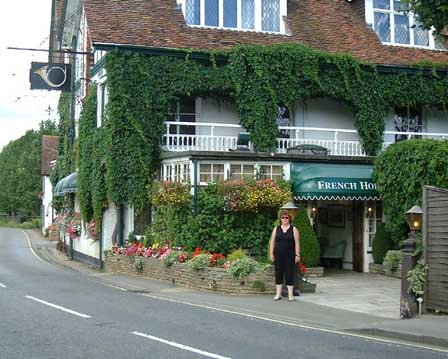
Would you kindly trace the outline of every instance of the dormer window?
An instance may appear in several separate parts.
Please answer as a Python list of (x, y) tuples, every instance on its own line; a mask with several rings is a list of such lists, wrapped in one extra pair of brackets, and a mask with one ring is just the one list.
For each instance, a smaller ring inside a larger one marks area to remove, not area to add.
[(182, 4), (182, 8), (187, 24), (191, 26), (197, 26), (210, 27), (248, 31), (255, 31), (275, 33), (285, 33), (285, 28), (283, 19), (286, 15), (286, 0), (183, 0)]
[(373, 28), (382, 42), (385, 44), (426, 48), (444, 50), (444, 46), (437, 41), (432, 34), (432, 31), (428, 31), (421, 28), (420, 24), (417, 17), (411, 13), (408, 14), (404, 12), (405, 9), (400, 0), (366, 0), (366, 18), (369, 23), (373, 24)]

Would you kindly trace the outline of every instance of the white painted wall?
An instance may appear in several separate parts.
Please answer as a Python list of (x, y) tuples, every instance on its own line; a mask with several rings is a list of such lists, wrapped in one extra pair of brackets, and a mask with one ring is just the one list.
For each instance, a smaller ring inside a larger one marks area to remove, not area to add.
[[(448, 111), (444, 111), (433, 108), (424, 108), (422, 112), (422, 123), (423, 127), (422, 132), (440, 133), (444, 133), (448, 134)], [(394, 120), (394, 111), (395, 110), (391, 109), (388, 114), (385, 120), (385, 131), (395, 131)], [(395, 135), (384, 135), (384, 142), (395, 142)], [(437, 138), (440, 139), (440, 137)]]
[[(91, 239), (88, 235), (87, 224), (82, 221), (82, 226), (81, 224), (82, 231), (81, 236), (73, 241), (73, 249), (76, 251), (91, 257), (99, 258), (99, 242)], [(79, 199), (75, 197), (75, 211), (78, 212), (80, 211), (80, 206)]]
[[(312, 127), (333, 128), (355, 130), (354, 124), (355, 120), (355, 115), (347, 104), (330, 98), (315, 98), (297, 102), (292, 115), (294, 120), (292, 126), (301, 127)], [(310, 131), (300, 133), (300, 138), (327, 139), (333, 139), (335, 134), (329, 133)], [(357, 141), (359, 137), (355, 134), (350, 134), (338, 133), (338, 140), (350, 140)]]
[[(196, 101), (196, 122), (209, 123), (234, 124), (239, 125), (240, 120), (235, 104), (224, 100), (220, 101), (210, 98), (198, 98)], [(244, 132), (244, 129), (238, 128), (224, 128), (216, 127), (214, 134), (216, 135), (231, 136), (237, 136), (240, 132)], [(199, 135), (206, 135), (210, 134), (210, 127), (199, 127), (196, 133)]]
[(42, 232), (44, 233), (45, 229), (53, 222), (54, 217), (52, 205), (53, 194), (52, 193), (53, 188), (49, 176), (42, 176), (42, 190), (43, 194), (42, 201), (43, 211), (43, 215)]

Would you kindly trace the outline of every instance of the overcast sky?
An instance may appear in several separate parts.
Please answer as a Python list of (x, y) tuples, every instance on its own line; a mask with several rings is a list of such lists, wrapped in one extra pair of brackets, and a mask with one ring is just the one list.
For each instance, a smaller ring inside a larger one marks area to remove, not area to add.
[(7, 50), (7, 47), (16, 47), (48, 49), (48, 41), (50, 25), (51, 7), (51, 0), (15, 0), (4, 2), (0, 15), (0, 151), (9, 141), (19, 138), (29, 129), (38, 129), (41, 121), (49, 118), (48, 107), (52, 109), (50, 113), (51, 119), (57, 119), (57, 103), (59, 95), (59, 91), (30, 90), (29, 71), (32, 61), (39, 61), (46, 62), (49, 55), (45, 52), (17, 51)]

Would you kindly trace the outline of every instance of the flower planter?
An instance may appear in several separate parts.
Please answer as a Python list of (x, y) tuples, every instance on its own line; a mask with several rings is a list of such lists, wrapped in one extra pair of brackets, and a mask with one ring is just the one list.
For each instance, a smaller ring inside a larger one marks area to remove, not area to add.
[[(110, 272), (140, 275), (153, 279), (163, 280), (193, 288), (207, 290), (238, 294), (257, 294), (262, 293), (271, 294), (275, 293), (274, 274), (273, 266), (269, 266), (266, 270), (253, 273), (241, 278), (234, 277), (223, 268), (211, 267), (205, 268), (204, 270), (194, 271), (185, 263), (175, 263), (170, 267), (166, 267), (161, 260), (154, 258), (137, 257), (143, 259), (143, 268), (139, 271), (134, 267), (135, 260), (135, 256), (127, 256), (123, 254), (110, 253), (106, 253), (105, 258), (105, 269)], [(316, 287), (315, 283), (308, 283), (300, 281), (300, 290), (305, 293), (314, 292)]]
[(50, 231), (49, 234), (49, 240), (52, 241), (58, 241), (59, 239), (59, 231), (53, 230), (55, 231)]

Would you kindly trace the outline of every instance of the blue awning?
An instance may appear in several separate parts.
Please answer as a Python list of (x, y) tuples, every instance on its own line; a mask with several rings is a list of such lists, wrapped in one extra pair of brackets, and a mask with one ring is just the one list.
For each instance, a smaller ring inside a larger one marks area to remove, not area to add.
[(63, 195), (67, 193), (75, 193), (77, 190), (77, 174), (78, 173), (74, 172), (60, 180), (55, 186), (53, 191), (55, 196), (59, 196)]

